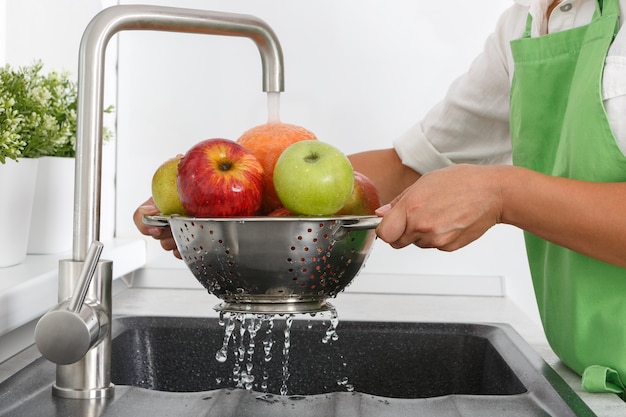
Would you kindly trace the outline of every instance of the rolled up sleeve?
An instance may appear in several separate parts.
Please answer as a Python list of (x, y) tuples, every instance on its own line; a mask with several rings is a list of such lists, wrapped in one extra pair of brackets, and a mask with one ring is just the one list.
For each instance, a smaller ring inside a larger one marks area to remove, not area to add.
[(511, 163), (511, 143), (509, 133), (509, 100), (512, 64), (509, 45), (511, 39), (521, 36), (528, 8), (516, 5), (507, 10), (499, 20), (496, 30), (487, 40), (483, 51), (474, 61), (467, 72), (452, 83), (444, 99), (440, 102), (420, 121), (395, 140), (393, 145), (403, 163), (418, 172), (423, 173), (455, 164), (463, 163), (484, 164), (496, 164)]

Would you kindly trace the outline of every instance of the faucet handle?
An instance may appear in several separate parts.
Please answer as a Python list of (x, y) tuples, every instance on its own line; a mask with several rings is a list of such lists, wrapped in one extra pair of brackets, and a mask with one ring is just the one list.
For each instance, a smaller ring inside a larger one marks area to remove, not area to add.
[(68, 308), (71, 312), (78, 313), (83, 305), (89, 286), (93, 277), (104, 246), (100, 241), (93, 241), (89, 248), (74, 291), (69, 303)]
[(63, 365), (74, 363), (81, 359), (96, 342), (99, 338), (101, 328), (97, 312), (94, 308), (84, 302), (88, 289), (95, 272), (103, 247), (102, 242), (94, 241), (90, 247), (80, 272), (78, 280), (72, 296), (44, 315), (39, 321), (35, 329), (35, 342), (41, 354), (52, 362)]
[(40, 353), (50, 361), (60, 365), (67, 365), (76, 362), (82, 358), (99, 338), (100, 328), (98, 317), (96, 311), (88, 305), (84, 305), (78, 313), (67, 310), (67, 301), (43, 316), (36, 325), (35, 332), (35, 343)]

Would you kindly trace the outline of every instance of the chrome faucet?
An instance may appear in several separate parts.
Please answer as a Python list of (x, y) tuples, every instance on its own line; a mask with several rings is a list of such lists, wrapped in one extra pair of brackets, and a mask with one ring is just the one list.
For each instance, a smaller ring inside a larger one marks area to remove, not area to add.
[(59, 304), (39, 320), (35, 332), (35, 342), (43, 356), (57, 364), (56, 382), (52, 392), (61, 398), (92, 399), (111, 397), (115, 389), (110, 379), (112, 309), (111, 305), (112, 261), (100, 260), (101, 245), (99, 241), (100, 225), (104, 66), (106, 46), (115, 33), (130, 30), (148, 30), (242, 37), (250, 38), (256, 44), (261, 56), (263, 73), (263, 92), (280, 92), (284, 90), (283, 59), (281, 46), (273, 30), (261, 19), (248, 15), (158, 6), (124, 5), (107, 8), (92, 19), (82, 37), (79, 54), (77, 128), (73, 241), (72, 259), (61, 260), (59, 264)]

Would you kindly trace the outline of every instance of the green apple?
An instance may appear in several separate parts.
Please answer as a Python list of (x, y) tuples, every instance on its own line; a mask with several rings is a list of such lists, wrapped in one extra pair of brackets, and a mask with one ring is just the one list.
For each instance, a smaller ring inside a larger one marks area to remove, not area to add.
[(166, 215), (173, 214), (185, 215), (186, 213), (183, 207), (178, 192), (177, 181), (178, 165), (183, 155), (179, 155), (166, 161), (158, 167), (153, 176), (151, 186), (153, 199), (156, 206), (162, 214)]
[(292, 213), (302, 215), (314, 215), (325, 216), (334, 214), (343, 207), (352, 194), (354, 183), (353, 167), (347, 157), (337, 148), (327, 143), (317, 140), (304, 140), (291, 145), (282, 152), (277, 161), (274, 170), (274, 187), (281, 202)]

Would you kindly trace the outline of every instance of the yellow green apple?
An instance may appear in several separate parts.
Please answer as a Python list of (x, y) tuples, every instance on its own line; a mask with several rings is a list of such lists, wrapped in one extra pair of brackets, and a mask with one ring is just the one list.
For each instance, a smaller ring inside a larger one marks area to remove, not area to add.
[(186, 212), (182, 205), (178, 192), (177, 181), (178, 165), (183, 155), (178, 155), (169, 159), (160, 165), (155, 172), (152, 178), (151, 187), (153, 200), (156, 206), (162, 214), (166, 215), (175, 214), (184, 215)]

